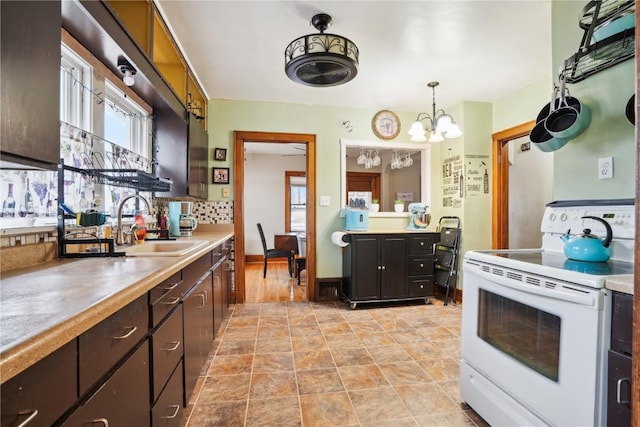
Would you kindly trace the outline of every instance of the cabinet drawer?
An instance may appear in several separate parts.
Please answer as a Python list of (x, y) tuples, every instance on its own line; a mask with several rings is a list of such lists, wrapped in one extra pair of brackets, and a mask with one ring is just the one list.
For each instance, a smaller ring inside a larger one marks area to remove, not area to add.
[(409, 257), (409, 276), (432, 275), (433, 271), (433, 256), (417, 257)]
[(181, 361), (175, 369), (152, 410), (152, 427), (172, 427), (180, 425), (182, 412), (183, 392), (183, 366)]
[(17, 426), (31, 418), (28, 426), (49, 426), (67, 410), (71, 407), (77, 399), (77, 343), (75, 339), (10, 380), (0, 386), (1, 402), (1, 426)]
[(84, 394), (128, 352), (145, 336), (148, 330), (148, 314), (147, 295), (145, 294), (83, 334), (79, 336), (79, 373), (80, 395)]
[(410, 297), (430, 296), (434, 296), (433, 289), (433, 285), (432, 278), (410, 278), (408, 281), (408, 293)]
[(149, 291), (149, 303), (151, 307), (151, 315), (150, 324), (151, 328), (156, 327), (169, 312), (178, 305), (183, 295), (193, 284), (187, 285), (187, 282), (182, 280), (182, 273), (181, 270)]
[(72, 427), (105, 425), (116, 426), (150, 426), (149, 379), (149, 345), (147, 339), (122, 365), (89, 399), (84, 405), (77, 409), (63, 425)]
[(409, 252), (413, 254), (429, 254), (433, 253), (433, 245), (437, 239), (436, 238), (437, 235), (427, 234), (420, 234), (422, 235), (408, 237), (409, 247)]
[(188, 266), (183, 269), (183, 280), (186, 282), (187, 288), (184, 293), (188, 292), (191, 287), (212, 267), (212, 252), (209, 252), (198, 259)]
[(153, 402), (157, 399), (160, 393), (174, 368), (183, 355), (183, 315), (181, 304), (158, 329), (153, 334), (151, 338), (152, 350), (152, 374)]

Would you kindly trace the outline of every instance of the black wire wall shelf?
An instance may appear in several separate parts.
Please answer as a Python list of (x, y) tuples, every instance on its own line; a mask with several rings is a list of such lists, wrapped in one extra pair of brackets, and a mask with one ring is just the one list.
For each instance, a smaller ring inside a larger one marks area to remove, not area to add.
[(621, 23), (629, 23), (629, 19), (635, 16), (635, 2), (627, 0), (595, 0), (587, 3), (579, 19), (578, 25), (584, 32), (578, 51), (565, 61), (564, 75), (567, 83), (576, 83), (582, 81), (590, 76), (631, 58), (635, 55), (635, 27), (623, 29), (601, 40), (597, 40), (596, 34), (610, 25), (615, 29), (624, 27)]

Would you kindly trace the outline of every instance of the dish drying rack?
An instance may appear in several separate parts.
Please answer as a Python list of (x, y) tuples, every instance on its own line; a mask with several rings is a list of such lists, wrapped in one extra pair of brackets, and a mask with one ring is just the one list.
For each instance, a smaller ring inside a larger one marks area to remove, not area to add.
[[(81, 174), (84, 180), (95, 184), (134, 189), (138, 192), (166, 192), (171, 190), (172, 180), (158, 177), (144, 170), (150, 168), (151, 162), (146, 158), (97, 136), (68, 124), (61, 122), (61, 153), (65, 156), (60, 159), (58, 167), (58, 257), (90, 257), (123, 256), (124, 253), (115, 252), (115, 239), (102, 237), (83, 228), (83, 222), (79, 221), (80, 228), (68, 232), (66, 225), (68, 220), (79, 220), (78, 216), (71, 214), (65, 204), (65, 174), (70, 173)], [(67, 245), (97, 245), (97, 251), (83, 252), (68, 251)], [(95, 218), (100, 218), (102, 223), (91, 223), (91, 227), (104, 224), (105, 215), (93, 212)], [(87, 238), (70, 238), (68, 237), (87, 235)]]
[(609, 0), (589, 1), (583, 10), (579, 20), (579, 26), (584, 32), (578, 51), (566, 60), (564, 71), (566, 78), (566, 83), (577, 83), (594, 74), (633, 57), (635, 53), (635, 27), (630, 28), (612, 35), (600, 41), (593, 42), (592, 37), (596, 30), (618, 18), (635, 12), (635, 1)]

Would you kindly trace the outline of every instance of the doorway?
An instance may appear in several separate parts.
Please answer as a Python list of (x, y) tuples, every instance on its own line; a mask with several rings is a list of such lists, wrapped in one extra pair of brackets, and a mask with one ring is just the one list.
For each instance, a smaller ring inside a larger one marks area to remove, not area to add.
[(509, 142), (518, 138), (528, 136), (536, 121), (530, 121), (496, 133), (492, 135), (492, 237), (492, 249), (505, 249), (509, 248), (509, 165)]
[(315, 231), (316, 227), (315, 212), (316, 176), (315, 163), (316, 147), (315, 149), (316, 135), (269, 132), (253, 132), (235, 131), (234, 136), (234, 225), (235, 241), (236, 303), (245, 303), (246, 297), (245, 257), (246, 252), (245, 243), (245, 218), (246, 214), (245, 197), (245, 170), (244, 166), (245, 152), (245, 144), (257, 142), (271, 144), (298, 144), (306, 146), (306, 179), (307, 183), (306, 196), (306, 247), (307, 299), (312, 300), (315, 293)]

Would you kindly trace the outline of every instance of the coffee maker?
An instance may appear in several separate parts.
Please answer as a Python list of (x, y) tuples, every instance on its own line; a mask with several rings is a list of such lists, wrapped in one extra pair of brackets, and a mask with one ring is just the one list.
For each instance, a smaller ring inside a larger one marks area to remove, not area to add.
[(196, 219), (193, 216), (193, 202), (168, 202), (169, 218), (169, 232), (172, 237), (188, 237), (192, 236), (192, 232), (196, 229), (198, 224)]

